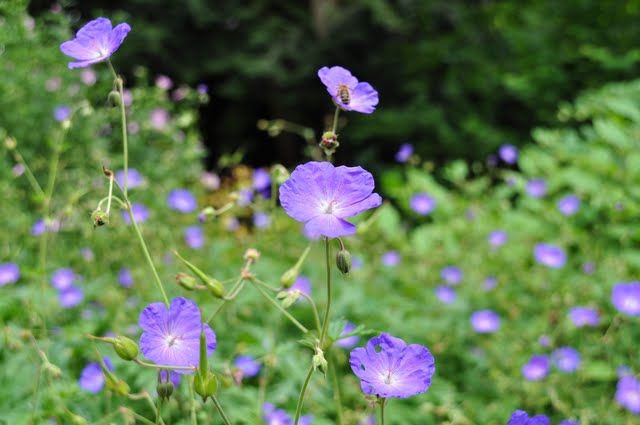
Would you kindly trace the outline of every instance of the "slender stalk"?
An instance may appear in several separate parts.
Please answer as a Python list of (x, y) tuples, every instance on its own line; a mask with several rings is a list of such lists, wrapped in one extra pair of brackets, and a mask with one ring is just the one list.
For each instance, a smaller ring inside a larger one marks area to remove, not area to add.
[(382, 399), (380, 402), (380, 425), (384, 425), (385, 423), (385, 411), (386, 399)]
[(314, 319), (318, 332), (321, 332), (321, 324), (317, 307), (312, 297), (304, 293), (300, 294), (309, 301), (311, 305), (313, 314), (314, 315)]
[(251, 279), (250, 281), (253, 285), (263, 296), (265, 298), (279, 310), (286, 317), (297, 327), (304, 333), (307, 333), (309, 330), (297, 320), (288, 312), (275, 300), (267, 294), (263, 288), (262, 288)]
[(322, 329), (320, 335), (320, 347), (323, 348), (324, 342), (326, 335), (329, 321), (331, 304), (332, 297), (331, 290), (331, 272), (330, 253), (330, 249), (329, 238), (325, 238), (325, 251), (326, 261), (327, 283), (327, 304), (325, 313), (323, 321)]
[(113, 189), (114, 177), (112, 173), (109, 179), (109, 191), (106, 212), (108, 218), (109, 215), (113, 196)]
[(32, 187), (38, 194), (40, 196), (44, 198), (45, 197), (45, 193), (39, 184), (37, 180), (32, 172), (30, 168), (20, 153), (18, 152), (17, 148), (14, 148), (14, 157), (15, 161), (24, 167), (26, 177)]
[[(192, 425), (197, 425), (196, 404), (196, 398), (194, 388), (194, 379), (192, 379), (189, 386), (190, 390), (191, 401), (190, 412), (190, 416)], [(194, 377), (195, 379), (195, 374)]]
[(231, 289), (228, 296), (223, 299), (222, 302), (205, 322), (211, 324), (212, 321), (223, 308), (227, 303), (229, 301), (233, 299), (239, 292), (244, 284), (243, 276), (239, 276), (234, 285)]
[(336, 363), (333, 355), (330, 351), (329, 356), (331, 360), (328, 366), (330, 372), (334, 393), (334, 399), (336, 406), (338, 425), (344, 425), (344, 420), (342, 406), (341, 395), (341, 391), (339, 382), (337, 378), (336, 369)]
[(37, 408), (39, 399), (39, 394), (41, 381), (42, 371), (42, 365), (40, 364), (37, 369), (37, 376), (33, 392), (32, 408), (31, 417), (31, 423), (36, 423), (35, 418)]
[(298, 425), (304, 401), (305, 394), (312, 375), (315, 369), (312, 364), (307, 374), (300, 392), (296, 408), (294, 423), (294, 425)]
[(217, 398), (213, 395), (212, 394), (211, 398), (216, 408), (220, 414), (224, 423), (227, 425), (231, 425), (231, 422), (225, 413)]
[(336, 110), (335, 110), (332, 128), (332, 132), (335, 133), (337, 129), (338, 124), (338, 120), (340, 111), (340, 107), (336, 106)]
[(180, 366), (164, 365), (160, 365), (146, 362), (138, 359), (134, 359), (134, 362), (144, 367), (167, 370), (177, 370), (196, 371), (196, 368), (192, 366)]
[(161, 399), (162, 398), (158, 397), (157, 400), (156, 422), (154, 424), (159, 425), (161, 420), (161, 410), (162, 404)]

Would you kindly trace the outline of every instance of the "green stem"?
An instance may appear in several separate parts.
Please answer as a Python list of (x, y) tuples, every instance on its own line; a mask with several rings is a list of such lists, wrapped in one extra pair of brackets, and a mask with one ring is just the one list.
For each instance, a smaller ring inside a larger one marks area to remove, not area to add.
[(318, 331), (319, 333), (321, 330), (321, 324), (317, 307), (312, 297), (304, 293), (300, 294), (309, 301), (311, 305), (315, 323)]
[(228, 296), (223, 299), (222, 302), (206, 321), (206, 323), (211, 324), (211, 322), (223, 308), (227, 303), (227, 301), (231, 301), (236, 296), (242, 288), (244, 280), (241, 275), (237, 280), (234, 285), (231, 289)]
[(304, 401), (305, 394), (312, 375), (315, 369), (312, 364), (307, 374), (304, 381), (298, 400), (295, 414), (294, 425), (298, 425), (299, 419), (301, 414)]
[(336, 106), (336, 110), (335, 110), (332, 128), (332, 132), (335, 133), (337, 129), (338, 123), (338, 119), (340, 111), (340, 107)]
[[(194, 387), (194, 379), (192, 379), (189, 386), (190, 390), (191, 401), (190, 412), (191, 421), (192, 425), (197, 425), (196, 404), (196, 399)], [(194, 377), (195, 379), (195, 374)]]
[(330, 351), (329, 356), (331, 360), (328, 366), (330, 371), (331, 378), (334, 391), (334, 400), (336, 405), (337, 417), (339, 425), (344, 425), (344, 420), (342, 408), (341, 393), (339, 381), (338, 382), (336, 371), (336, 362), (334, 358), (332, 353)]
[(14, 158), (17, 163), (21, 164), (24, 168), (27, 179), (32, 187), (38, 194), (40, 196), (44, 198), (45, 194), (31, 170), (26, 162), (22, 156), (18, 151), (17, 148), (14, 148)]
[(331, 272), (330, 253), (330, 249), (329, 238), (325, 238), (325, 251), (326, 261), (327, 283), (327, 304), (320, 336), (320, 348), (323, 348), (324, 344), (324, 340), (326, 335), (329, 321), (331, 304), (332, 297), (331, 290)]
[(156, 422), (154, 424), (159, 425), (161, 420), (161, 405), (162, 407), (161, 399), (162, 398), (158, 397), (157, 400)]
[(231, 425), (231, 422), (225, 413), (217, 398), (213, 395), (212, 394), (211, 398), (216, 408), (220, 414), (224, 423), (227, 425)]
[(275, 300), (266, 293), (264, 289), (257, 284), (251, 279), (250, 281), (253, 285), (263, 296), (265, 298), (279, 310), (286, 317), (297, 327), (304, 333), (308, 333), (308, 329), (297, 320), (288, 312)]
[(138, 359), (134, 359), (134, 362), (144, 367), (167, 370), (183, 370), (192, 371), (192, 372), (196, 371), (196, 368), (192, 366), (180, 366), (164, 365), (160, 365), (146, 362)]
[(112, 173), (109, 179), (109, 191), (106, 212), (108, 218), (109, 215), (113, 196), (113, 189), (114, 177)]
[(382, 399), (380, 402), (380, 425), (384, 425), (385, 423), (385, 417), (384, 413), (385, 411), (386, 399)]
[(120, 97), (120, 106), (122, 129), (123, 153), (123, 161), (124, 159), (123, 170), (124, 174), (123, 181), (123, 190), (125, 199), (127, 198), (128, 186), (128, 142), (126, 118), (126, 112), (124, 98), (123, 80), (117, 74), (110, 60), (107, 62), (114, 77), (115, 84), (118, 90)]

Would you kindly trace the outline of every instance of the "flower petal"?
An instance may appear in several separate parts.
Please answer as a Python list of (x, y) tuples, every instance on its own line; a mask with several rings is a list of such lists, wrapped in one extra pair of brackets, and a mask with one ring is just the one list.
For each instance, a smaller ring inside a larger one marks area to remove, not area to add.
[(325, 236), (331, 238), (352, 235), (356, 233), (356, 226), (346, 221), (329, 214), (321, 214), (310, 220), (305, 225), (305, 234), (306, 234), (313, 238), (319, 236)]
[(109, 46), (108, 46), (110, 54), (113, 54), (120, 46), (123, 42), (128, 33), (131, 31), (130, 25), (126, 23), (121, 23), (114, 28), (110, 35), (109, 40)]
[(339, 66), (335, 66), (330, 68), (326, 67), (321, 68), (318, 72), (318, 75), (322, 82), (327, 88), (327, 90), (332, 97), (338, 96), (338, 86), (342, 84), (354, 90), (358, 83), (357, 78), (352, 75), (351, 72), (344, 68)]
[(351, 98), (349, 103), (345, 108), (345, 109), (363, 113), (369, 114), (375, 111), (375, 108), (379, 101), (378, 93), (369, 83), (361, 82), (354, 88), (351, 94)]

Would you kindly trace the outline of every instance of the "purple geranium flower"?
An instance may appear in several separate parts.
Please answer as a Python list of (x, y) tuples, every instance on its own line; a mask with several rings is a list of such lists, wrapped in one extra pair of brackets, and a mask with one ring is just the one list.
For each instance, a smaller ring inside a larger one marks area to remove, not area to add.
[(173, 87), (173, 83), (170, 77), (161, 74), (156, 77), (155, 82), (156, 87), (157, 87), (163, 90), (168, 90), (172, 88)]
[[(274, 405), (270, 403), (265, 403), (263, 406), (263, 419), (266, 425), (293, 425), (294, 421), (284, 410), (280, 409), (276, 409)], [(312, 415), (306, 415), (299, 418), (298, 425), (312, 425)]]
[(348, 167), (344, 166), (334, 167), (330, 162), (309, 162), (296, 167), (291, 176), (280, 188), (280, 201), (287, 214), (298, 221), (305, 223), (305, 234), (311, 237), (325, 236), (330, 238), (351, 235), (356, 232), (356, 226), (345, 220), (362, 212), (379, 206), (383, 200), (377, 193), (373, 193), (374, 185), (373, 175), (360, 167)]
[(71, 109), (70, 107), (65, 105), (60, 105), (62, 106), (57, 106), (54, 110), (54, 119), (59, 122), (61, 122), (67, 120), (71, 115)]
[(573, 348), (569, 347), (562, 347), (557, 349), (552, 353), (551, 357), (555, 365), (560, 371), (565, 372), (573, 372), (579, 367), (581, 362), (581, 358), (579, 352)]
[(488, 291), (493, 289), (496, 287), (497, 283), (497, 278), (494, 276), (487, 276), (484, 280), (484, 290)]
[(512, 415), (508, 421), (507, 425), (551, 425), (551, 421), (547, 416), (543, 415), (538, 415), (531, 417), (524, 411), (520, 410), (516, 410)]
[(124, 267), (122, 268), (121, 268), (118, 274), (118, 280), (121, 286), (126, 287), (124, 288), (129, 288), (133, 285), (134, 281), (133, 276), (130, 269), (125, 267)]
[(618, 283), (613, 288), (611, 298), (613, 304), (619, 312), (634, 316), (640, 316), (640, 282), (631, 282), (629, 283)]
[(170, 116), (168, 111), (163, 108), (154, 108), (150, 113), (150, 123), (152, 128), (156, 130), (163, 130), (168, 124), (170, 120)]
[(386, 333), (382, 334), (369, 340), (365, 347), (360, 347), (351, 351), (350, 358), (351, 369), (361, 382), (361, 389), (365, 394), (374, 395), (385, 398), (404, 398), (425, 392), (431, 384), (431, 379), (435, 369), (435, 362), (434, 358), (428, 349), (422, 345), (414, 344), (407, 345), (404, 341)]
[(487, 239), (490, 245), (494, 248), (495, 248), (499, 247), (503, 245), (507, 242), (508, 236), (506, 232), (502, 230), (495, 230), (488, 235)]
[(249, 378), (253, 377), (257, 375), (261, 369), (261, 365), (253, 356), (247, 355), (238, 355), (234, 360), (233, 364), (236, 369), (240, 371), (241, 375), (240, 379), (244, 377)]
[(538, 343), (543, 347), (549, 347), (551, 344), (551, 340), (550, 336), (546, 335), (541, 335), (538, 339)]
[(16, 283), (20, 277), (20, 271), (19, 266), (15, 263), (2, 263), (0, 266), (0, 287), (3, 286)]
[(636, 415), (640, 414), (640, 381), (631, 375), (620, 377), (618, 382), (615, 397), (617, 403), (631, 412)]
[[(87, 364), (82, 371), (78, 382), (81, 389), (91, 393), (95, 394), (101, 391), (105, 384), (105, 379), (99, 362), (92, 362)], [(113, 365), (109, 357), (102, 357), (105, 365), (109, 371), (113, 371)]]
[(576, 306), (571, 309), (569, 313), (569, 317), (570, 319), (576, 327), (590, 326), (593, 327), (599, 325), (599, 315), (597, 310), (593, 308), (588, 307)]
[(441, 278), (447, 283), (453, 285), (457, 285), (462, 281), (463, 275), (462, 271), (458, 267), (452, 266), (447, 266), (441, 269)]
[(170, 208), (174, 210), (178, 211), (182, 213), (189, 213), (194, 212), (197, 208), (197, 202), (195, 197), (189, 190), (185, 189), (175, 189), (170, 192), (167, 197), (167, 203)]
[(271, 218), (270, 215), (264, 212), (259, 211), (254, 213), (253, 218), (253, 224), (256, 228), (261, 229), (263, 229), (268, 228), (271, 222)]
[(353, 331), (356, 327), (355, 323), (350, 322), (346, 322), (340, 334), (340, 337), (335, 341), (335, 345), (342, 348), (351, 348), (355, 346), (359, 341), (360, 337), (356, 335), (345, 337), (341, 336), (346, 335)]
[(64, 290), (70, 287), (75, 283), (79, 276), (70, 268), (60, 268), (53, 273), (51, 277), (51, 283), (53, 287), (59, 290)]
[(566, 216), (570, 216), (575, 214), (579, 211), (581, 203), (580, 199), (575, 195), (571, 194), (564, 197), (560, 199), (557, 203), (557, 207), (562, 214)]
[(456, 293), (453, 288), (449, 286), (442, 285), (435, 288), (435, 292), (436, 296), (442, 303), (446, 304), (450, 304), (454, 302), (456, 298)]
[[(131, 189), (143, 186), (144, 182), (144, 178), (138, 170), (134, 168), (129, 168), (127, 175), (127, 188)], [(115, 179), (118, 184), (122, 187), (124, 187), (124, 170), (117, 170), (115, 173)]]
[(298, 276), (294, 282), (294, 283), (288, 290), (287, 292), (298, 291), (308, 296), (311, 296), (311, 281), (307, 277), (303, 276)]
[(545, 355), (533, 355), (529, 360), (522, 368), (522, 373), (525, 378), (530, 381), (537, 381), (542, 379), (547, 376), (550, 367), (549, 358)]
[[(136, 222), (139, 223), (145, 222), (149, 217), (150, 214), (148, 209), (143, 205), (139, 203), (131, 203), (131, 211), (133, 215)], [(131, 220), (128, 212), (123, 210), (122, 213), (122, 217), (127, 225), (131, 225)]]
[(563, 249), (557, 246), (550, 244), (543, 243), (535, 244), (534, 251), (534, 257), (537, 262), (550, 268), (560, 268), (564, 266), (566, 262), (567, 258), (565, 253)]
[(203, 247), (205, 243), (205, 239), (203, 231), (201, 226), (193, 225), (186, 228), (184, 232), (184, 236), (185, 242), (189, 247), (195, 249), (199, 249)]
[(518, 150), (516, 146), (509, 144), (504, 144), (499, 147), (498, 154), (501, 160), (508, 164), (512, 165), (516, 163), (518, 159)]
[(526, 186), (526, 190), (529, 195), (534, 198), (540, 198), (544, 196), (547, 192), (547, 188), (545, 180), (541, 179), (532, 179), (527, 182)]
[(44, 219), (39, 219), (35, 221), (32, 227), (31, 232), (33, 236), (39, 236), (46, 232), (57, 232), (61, 229), (61, 224), (59, 220), (53, 219), (47, 224)]
[(65, 308), (70, 308), (74, 307), (78, 305), (83, 301), (84, 297), (84, 293), (81, 288), (74, 285), (71, 285), (59, 291), (58, 295), (58, 299), (61, 306)]
[(413, 153), (414, 150), (413, 145), (406, 143), (401, 145), (399, 150), (398, 151), (395, 155), (395, 160), (400, 163), (406, 163), (410, 158)]
[(410, 198), (409, 205), (413, 211), (420, 215), (425, 216), (432, 212), (436, 205), (436, 200), (427, 193), (419, 193), (414, 195)]
[(100, 17), (85, 24), (76, 34), (75, 38), (65, 42), (60, 45), (60, 49), (64, 54), (78, 60), (68, 64), (70, 69), (88, 66), (92, 64), (107, 60), (118, 49), (131, 29), (128, 23), (122, 23), (113, 28), (110, 20), (104, 17)]
[[(207, 355), (211, 355), (215, 351), (216, 345), (216, 335), (206, 323), (202, 323), (199, 307), (192, 301), (181, 297), (177, 297), (172, 300), (169, 310), (163, 303), (153, 303), (147, 306), (142, 312), (139, 319), (139, 325), (143, 331), (140, 340), (140, 349), (145, 357), (158, 364), (177, 366), (192, 366), (197, 367), (199, 363), (200, 333), (203, 328), (206, 337)], [(177, 373), (191, 373), (186, 370), (176, 370)]]
[(390, 267), (394, 267), (398, 265), (401, 261), (401, 257), (399, 253), (395, 250), (391, 250), (384, 253), (381, 258), (383, 265)]
[(270, 189), (271, 185), (271, 178), (270, 174), (268, 170), (264, 168), (258, 168), (253, 171), (252, 180), (253, 187), (258, 191), (262, 191), (266, 189)]
[(341, 108), (348, 111), (353, 111), (370, 114), (374, 111), (379, 100), (377, 91), (368, 83), (364, 82), (358, 82), (358, 79), (351, 74), (351, 72), (339, 66), (335, 66), (330, 68), (324, 67), (318, 70), (318, 75), (322, 82), (326, 87), (328, 92), (336, 104)]
[(501, 320), (499, 315), (495, 312), (491, 310), (480, 310), (475, 312), (471, 315), (470, 320), (472, 326), (475, 331), (479, 333), (491, 333), (495, 332), (500, 328)]

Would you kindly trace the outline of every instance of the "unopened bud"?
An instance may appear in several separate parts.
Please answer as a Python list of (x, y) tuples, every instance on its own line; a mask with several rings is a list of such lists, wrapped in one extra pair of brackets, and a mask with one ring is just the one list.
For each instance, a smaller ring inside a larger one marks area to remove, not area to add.
[(113, 339), (112, 345), (113, 345), (115, 351), (119, 357), (125, 360), (129, 361), (133, 360), (137, 358), (139, 352), (139, 348), (136, 342), (129, 338), (124, 336), (118, 336)]
[(245, 252), (244, 257), (245, 260), (249, 260), (253, 262), (257, 261), (260, 256), (260, 255), (259, 251), (253, 248), (250, 248)]
[(92, 212), (91, 217), (93, 224), (94, 227), (102, 226), (109, 222), (109, 218), (108, 214), (100, 209), (97, 209)]
[(298, 268), (294, 266), (288, 270), (283, 273), (280, 279), (281, 284), (285, 288), (290, 288), (298, 277), (299, 275), (299, 270)]
[(178, 285), (189, 291), (194, 290), (197, 284), (196, 278), (185, 273), (180, 272), (176, 274), (176, 281)]
[(327, 369), (328, 364), (326, 359), (325, 359), (323, 351), (318, 347), (315, 348), (316, 352), (312, 358), (312, 364), (315, 370), (316, 369), (320, 369), (322, 373), (325, 373)]
[(62, 372), (60, 368), (57, 366), (47, 361), (44, 365), (44, 369), (51, 377), (55, 378), (59, 378), (62, 376)]
[(130, 388), (126, 382), (118, 378), (111, 372), (105, 368), (104, 364), (101, 363), (102, 370), (104, 375), (107, 389), (111, 390), (120, 395), (128, 395), (130, 391)]
[(174, 386), (172, 382), (168, 381), (164, 382), (159, 380), (159, 381), (156, 388), (158, 395), (159, 396), (161, 400), (168, 400), (172, 394), (174, 390)]
[(216, 376), (212, 372), (207, 371), (204, 375), (199, 372), (195, 374), (194, 381), (194, 388), (196, 393), (201, 396), (204, 401), (206, 401), (207, 397), (213, 396), (217, 391), (217, 387), (218, 385)]
[(5, 138), (4, 142), (6, 149), (11, 150), (15, 149), (17, 145), (17, 143), (15, 139), (11, 137), (6, 137), (8, 138)]
[(272, 167), (271, 172), (271, 176), (274, 181), (279, 185), (283, 184), (285, 181), (289, 179), (290, 175), (289, 171), (282, 165), (281, 164), (277, 164)]
[(109, 104), (115, 107), (116, 106), (120, 106), (122, 100), (120, 95), (117, 91), (113, 90), (109, 92), (108, 99)]
[(277, 294), (276, 298), (281, 300), (282, 307), (286, 309), (295, 303), (299, 299), (302, 294), (300, 290), (289, 290), (287, 291), (282, 291)]
[(328, 131), (323, 133), (321, 138), (320, 147), (329, 155), (333, 154), (339, 146), (338, 137), (336, 133), (332, 131)]
[(345, 249), (340, 249), (336, 255), (336, 265), (339, 270), (344, 274), (348, 274), (350, 272), (352, 265), (352, 260), (351, 255), (349, 251)]
[(206, 282), (206, 285), (210, 292), (216, 297), (221, 299), (223, 298), (225, 293), (225, 289), (222, 283), (216, 279), (212, 278)]

